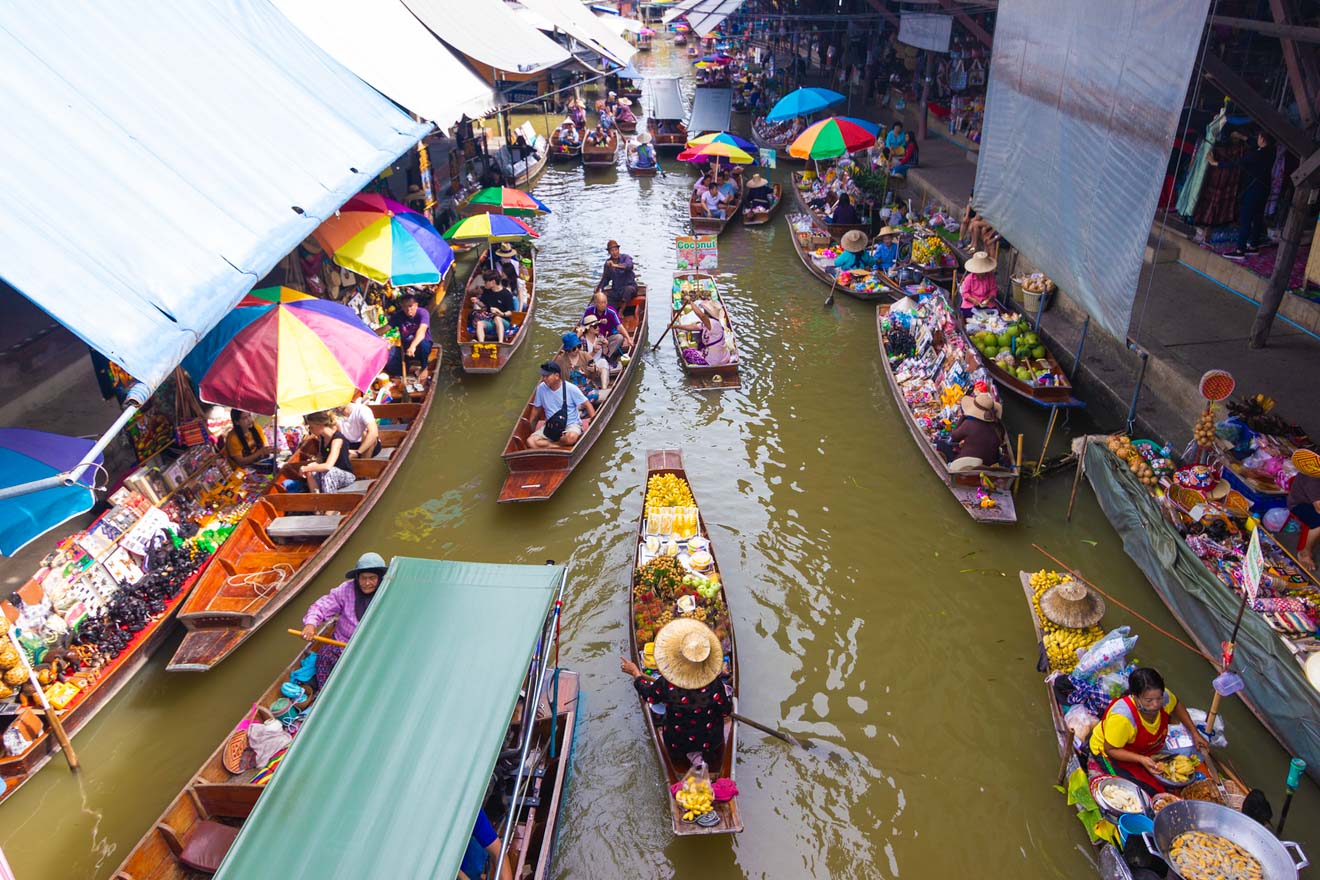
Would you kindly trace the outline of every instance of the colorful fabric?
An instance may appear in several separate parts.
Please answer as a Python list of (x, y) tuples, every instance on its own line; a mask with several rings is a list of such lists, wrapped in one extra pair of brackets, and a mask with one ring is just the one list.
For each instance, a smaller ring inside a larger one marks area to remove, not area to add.
[(338, 211), (319, 226), (312, 235), (339, 265), (379, 282), (396, 285), (439, 284), (454, 263), (454, 252), (426, 217), (393, 200), (375, 193), (361, 193), (350, 198)]
[(489, 242), (514, 241), (529, 237), (535, 238), (540, 236), (520, 219), (502, 214), (482, 213), (461, 219), (443, 233), (443, 238), (447, 241), (484, 241)]
[(502, 187), (488, 187), (477, 192), (468, 201), (468, 205), (497, 207), (500, 213), (512, 216), (535, 216), (552, 213), (550, 209), (533, 195), (514, 188)]
[(687, 753), (701, 751), (709, 766), (718, 770), (718, 759), (722, 753), (724, 740), (723, 719), (733, 711), (727, 692), (727, 678), (722, 675), (701, 690), (688, 690), (676, 687), (661, 677), (651, 679), (644, 676), (634, 679), (634, 687), (644, 701), (652, 705), (662, 705), (666, 708), (663, 718), (659, 720), (663, 740), (672, 760), (685, 762)]
[(879, 127), (866, 121), (850, 117), (830, 117), (810, 126), (790, 144), (788, 150), (791, 156), (804, 159), (823, 159), (834, 158), (872, 146), (878, 137)]
[(262, 785), (266, 785), (273, 776), (287, 753), (287, 747), (277, 752), (264, 767), (255, 774), (251, 780), (251, 784)]

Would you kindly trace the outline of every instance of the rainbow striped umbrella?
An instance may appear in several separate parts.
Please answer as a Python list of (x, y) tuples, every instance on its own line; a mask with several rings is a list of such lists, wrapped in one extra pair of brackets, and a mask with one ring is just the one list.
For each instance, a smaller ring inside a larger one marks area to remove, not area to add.
[(422, 215), (393, 200), (375, 193), (363, 193), (350, 198), (335, 216), (328, 218), (312, 235), (337, 264), (379, 282), (392, 285), (439, 284), (454, 263), (453, 251), (430, 222)]
[(386, 364), (389, 344), (374, 332), (349, 307), (282, 287), (252, 291), (184, 359), (183, 366), (199, 387), (201, 400), (264, 415), (308, 413), (342, 405), (368, 387)]
[(692, 148), (702, 145), (716, 143), (731, 145), (749, 154), (756, 154), (758, 149), (753, 143), (727, 132), (717, 132), (704, 135), (688, 140), (686, 146)]
[(544, 203), (528, 193), (514, 188), (502, 187), (487, 187), (474, 194), (467, 202), (465, 207), (490, 213), (498, 213), (515, 216), (534, 216), (552, 213)]
[(445, 241), (480, 241), (495, 242), (520, 240), (529, 237), (535, 238), (540, 236), (519, 219), (499, 213), (480, 213), (460, 220), (443, 233)]
[(749, 152), (733, 144), (718, 142), (712, 142), (689, 147), (678, 155), (677, 159), (681, 161), (697, 163), (713, 161), (744, 165), (756, 164), (758, 158), (756, 152)]
[(804, 159), (822, 159), (835, 158), (873, 145), (877, 139), (879, 127), (863, 120), (850, 117), (829, 117), (808, 127), (788, 148), (791, 156)]

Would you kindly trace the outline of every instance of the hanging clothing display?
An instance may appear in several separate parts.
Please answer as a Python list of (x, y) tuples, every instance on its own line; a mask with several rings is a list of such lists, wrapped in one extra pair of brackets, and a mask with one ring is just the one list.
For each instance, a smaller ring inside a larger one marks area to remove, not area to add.
[(1247, 153), (1249, 148), (1245, 142), (1235, 139), (1215, 146), (1213, 154), (1219, 164), (1208, 169), (1193, 220), (1197, 226), (1215, 227), (1234, 222), (1238, 217), (1243, 175), (1243, 168), (1233, 164)]
[(1223, 107), (1206, 127), (1204, 137), (1198, 145), (1194, 159), (1178, 199), (1177, 212), (1184, 217), (1191, 217), (1196, 209), (1207, 171), (1210, 152), (1218, 141), (1226, 122), (1226, 110)]

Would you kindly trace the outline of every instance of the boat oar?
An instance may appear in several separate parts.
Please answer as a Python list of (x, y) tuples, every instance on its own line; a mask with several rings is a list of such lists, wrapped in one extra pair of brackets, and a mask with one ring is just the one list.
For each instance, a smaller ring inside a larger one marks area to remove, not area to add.
[[(345, 642), (317, 635), (312, 637), (310, 641), (341, 648), (347, 648), (347, 643)], [(303, 631), (295, 629), (286, 629), (289, 634), (301, 637)]]
[(683, 313), (681, 309), (673, 318), (661, 336), (653, 346), (651, 350), (653, 352), (657, 351), (664, 339), (673, 328)]
[(838, 284), (839, 278), (839, 274), (837, 271), (834, 276), (834, 280), (829, 295), (823, 304), (823, 307), (829, 307), (834, 304), (835, 296), (835, 290)]
[(758, 730), (792, 745), (805, 749), (811, 748), (812, 744), (798, 739), (792, 735), (778, 729), (750, 719), (734, 711), (731, 715), (735, 720)]

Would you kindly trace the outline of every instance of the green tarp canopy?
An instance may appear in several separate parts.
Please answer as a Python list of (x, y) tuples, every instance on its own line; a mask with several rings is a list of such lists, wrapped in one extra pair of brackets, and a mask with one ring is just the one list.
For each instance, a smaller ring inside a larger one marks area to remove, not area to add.
[[(1102, 443), (1086, 443), (1084, 470), (1107, 517), (1121, 537), (1125, 551), (1136, 562), (1164, 602), (1205, 653), (1216, 656), (1219, 645), (1230, 637), (1241, 599), (1198, 558), (1171, 522), (1163, 516), (1147, 490)], [(1304, 759), (1313, 778), (1320, 778), (1320, 693), (1308, 683), (1302, 667), (1260, 614), (1247, 609), (1237, 638), (1232, 670), (1242, 677), (1245, 687), (1241, 694), (1275, 737), (1281, 740), (1291, 754)]]
[(396, 557), (366, 615), (306, 721), (215, 876), (224, 880), (275, 878), (282, 880), (361, 880), (378, 877), (454, 880), (540, 634), (564, 573), (563, 567), (466, 563)]

